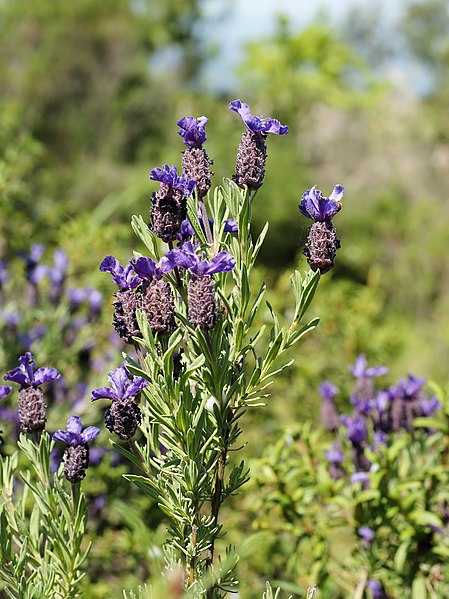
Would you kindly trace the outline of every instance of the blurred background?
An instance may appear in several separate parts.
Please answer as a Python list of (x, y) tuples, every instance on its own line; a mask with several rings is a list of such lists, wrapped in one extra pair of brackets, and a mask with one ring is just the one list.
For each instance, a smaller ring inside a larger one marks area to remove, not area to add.
[[(282, 314), (290, 311), (289, 276), (293, 267), (307, 268), (301, 253), (309, 225), (296, 209), (303, 192), (316, 183), (326, 196), (338, 182), (346, 187), (343, 209), (334, 221), (342, 244), (335, 269), (323, 278), (310, 315), (322, 319), (318, 328), (295, 353), (296, 364), (275, 386), (269, 406), (252, 420), (272, 439), (291, 421), (319, 415), (318, 384), (327, 377), (344, 390), (349, 366), (363, 352), (371, 363), (388, 365), (393, 378), (410, 372), (446, 384), (449, 359), (449, 270), (448, 249), (449, 185), (449, 7), (446, 0), (383, 1), (327, 0), (304, 2), (257, 0), (0, 0), (0, 286), (1, 372), (13, 367), (22, 352), (31, 348), (41, 364), (49, 360), (64, 373), (70, 392), (81, 382), (88, 390), (105, 383), (108, 366), (116, 367), (122, 358), (110, 339), (113, 285), (97, 268), (108, 253), (126, 262), (134, 249), (142, 251), (129, 225), (133, 213), (148, 218), (149, 198), (155, 187), (148, 179), (149, 170), (164, 163), (180, 165), (183, 146), (175, 121), (186, 115), (209, 117), (207, 151), (214, 162), (215, 184), (232, 175), (243, 123), (226, 106), (237, 97), (249, 104), (254, 114), (276, 117), (290, 128), (286, 138), (270, 138), (266, 181), (256, 197), (254, 231), (271, 221), (258, 272), (272, 287), (270, 300)], [(28, 297), (30, 272), (39, 263), (45, 266), (39, 301)], [(77, 308), (66, 292), (78, 288), (97, 291), (104, 304), (92, 314), (92, 299), (87, 292)], [(63, 269), (64, 294), (52, 295), (53, 275), (58, 269), (56, 249), (67, 257)], [(91, 411), (88, 396), (81, 393), (69, 400)], [(54, 427), (64, 425), (68, 410), (61, 407), (54, 417)], [(42, 244), (37, 260), (30, 249), (32, 244)], [(248, 451), (258, 453), (257, 432)], [(101, 597), (100, 583), (89, 596)], [(252, 440), (252, 425), (247, 417), (248, 439)]]

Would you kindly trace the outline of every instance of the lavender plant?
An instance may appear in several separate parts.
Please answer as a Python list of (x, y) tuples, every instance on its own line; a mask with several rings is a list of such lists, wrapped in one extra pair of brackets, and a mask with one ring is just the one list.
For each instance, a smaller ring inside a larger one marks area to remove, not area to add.
[[(11, 455), (1, 455), (0, 463), (0, 587), (8, 598), (70, 599), (79, 596), (79, 584), (84, 574), (81, 568), (89, 552), (89, 546), (82, 546), (86, 530), (87, 509), (84, 495), (80, 490), (80, 483), (88, 466), (89, 449), (88, 445), (101, 431), (95, 427), (88, 427), (83, 432), (81, 418), (73, 416), (68, 419), (67, 430), (57, 431), (53, 436), (53, 440), (61, 440), (68, 444), (63, 463), (56, 473), (52, 471), (51, 453), (54, 445), (52, 438), (44, 429), (46, 420), (46, 400), (40, 386), (58, 379), (61, 374), (53, 368), (42, 367), (35, 370), (35, 361), (32, 353), (28, 352), (19, 358), (19, 366), (5, 374), (5, 379), (19, 384), (19, 411), (21, 434), (16, 451)], [(1, 396), (11, 392), (11, 387), (1, 386)], [(64, 477), (71, 483), (71, 492), (67, 493)]]
[(414, 598), (444, 596), (447, 592), (448, 519), (447, 466), (449, 406), (441, 389), (434, 386), (435, 394), (425, 392), (426, 379), (409, 374), (392, 385), (381, 384), (389, 369), (382, 366), (368, 367), (365, 355), (360, 355), (350, 370), (355, 382), (352, 391), (339, 402), (354, 407), (351, 413), (341, 415), (337, 405), (339, 390), (327, 380), (319, 387), (322, 398), (322, 427), (311, 427), (311, 423), (305, 423), (285, 435), (257, 464), (255, 480), (260, 491), (252, 506), (259, 526), (276, 534), (276, 542), (288, 549), (289, 555), (283, 576), (295, 578), (299, 586), (316, 583), (322, 592), (337, 597), (357, 597), (371, 599), (391, 599), (406, 595)]
[(145, 256), (137, 251), (124, 268), (112, 255), (104, 259), (99, 269), (110, 274), (118, 289), (115, 295), (113, 324), (136, 357), (129, 352), (121, 369), (109, 375), (112, 387), (94, 390), (92, 400), (106, 398), (113, 401), (105, 419), (107, 428), (128, 444), (127, 448), (113, 439), (112, 445), (141, 471), (124, 477), (156, 502), (169, 521), (169, 536), (163, 550), (168, 569), (182, 569), (183, 585), (191, 597), (220, 598), (236, 587), (235, 568), (238, 558), (236, 550), (222, 545), (225, 532), (220, 516), (222, 504), (249, 480), (249, 470), (237, 456), (241, 417), (249, 410), (264, 404), (273, 378), (292, 363), (278, 360), (318, 324), (318, 318), (303, 322), (322, 273), (332, 267), (338, 244), (331, 218), (339, 211), (344, 187), (338, 185), (327, 199), (314, 187), (304, 195), (299, 209), (319, 225), (310, 234), (308, 257), (312, 270), (304, 274), (296, 270), (291, 277), (293, 311), (291, 321), (283, 323), (268, 303), (269, 324), (255, 328), (256, 316), (264, 310), (265, 284), (254, 290), (251, 274), (268, 228), (268, 223), (255, 241), (251, 234), (251, 212), (256, 193), (264, 181), (267, 133), (286, 135), (288, 128), (275, 119), (251, 115), (248, 105), (236, 99), (228, 107), (240, 115), (246, 127), (238, 151), (235, 177), (210, 191), (210, 160), (204, 148), (206, 117), (185, 117), (177, 122), (187, 148), (183, 155), (181, 175), (173, 165), (151, 170), (150, 180), (159, 182), (159, 189), (152, 194), (149, 227), (141, 216), (132, 217), (132, 227), (145, 248)]

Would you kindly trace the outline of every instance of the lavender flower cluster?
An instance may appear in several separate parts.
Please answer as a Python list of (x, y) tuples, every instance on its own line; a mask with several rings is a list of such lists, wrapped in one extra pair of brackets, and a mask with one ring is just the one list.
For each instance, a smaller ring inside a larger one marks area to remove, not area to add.
[[(382, 366), (368, 367), (365, 355), (359, 355), (350, 370), (355, 379), (355, 385), (349, 400), (354, 407), (352, 414), (339, 415), (334, 400), (339, 391), (331, 382), (325, 380), (320, 387), (320, 393), (322, 397), (322, 423), (329, 432), (336, 432), (342, 425), (346, 430), (346, 436), (351, 446), (351, 458), (355, 471), (350, 477), (351, 482), (369, 484), (368, 472), (376, 466), (366, 457), (366, 449), (374, 451), (389, 443), (392, 435), (401, 431), (414, 432), (413, 420), (421, 416), (428, 417), (442, 406), (436, 397), (427, 397), (423, 391), (426, 379), (408, 374), (406, 379), (401, 379), (395, 384), (386, 388), (377, 389), (374, 380), (387, 374), (388, 369)], [(326, 452), (332, 478), (338, 480), (346, 475), (343, 463), (347, 460), (338, 443), (335, 443), (332, 449)]]

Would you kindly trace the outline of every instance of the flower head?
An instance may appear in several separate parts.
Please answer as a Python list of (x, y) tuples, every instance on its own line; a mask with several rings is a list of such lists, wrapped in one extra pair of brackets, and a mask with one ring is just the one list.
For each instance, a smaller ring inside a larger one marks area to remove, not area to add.
[(247, 129), (254, 133), (264, 135), (270, 133), (280, 135), (285, 135), (288, 131), (288, 126), (284, 126), (276, 119), (262, 117), (262, 115), (255, 116), (251, 114), (248, 104), (243, 103), (239, 100), (235, 100), (229, 103), (229, 108), (240, 115)]
[(92, 401), (99, 399), (122, 400), (128, 399), (136, 396), (149, 383), (142, 377), (133, 377), (123, 365), (108, 374), (108, 379), (112, 387), (103, 387), (92, 391), (91, 398)]
[(373, 579), (369, 579), (367, 582), (367, 587), (370, 589), (373, 599), (384, 599), (386, 596), (383, 585), (377, 580)]
[(341, 464), (345, 459), (345, 455), (341, 452), (340, 448), (340, 444), (337, 442), (333, 444), (332, 449), (328, 450), (327, 449), (324, 453), (329, 463), (334, 464)]
[(190, 242), (185, 242), (181, 248), (176, 248), (167, 253), (166, 257), (174, 266), (178, 266), (187, 269), (198, 276), (215, 274), (221, 272), (228, 272), (234, 268), (236, 262), (234, 257), (225, 251), (220, 252), (209, 262), (200, 258), (196, 252), (194, 245)]
[(357, 378), (382, 376), (388, 373), (388, 367), (379, 366), (367, 368), (367, 364), (366, 355), (362, 354), (357, 356), (355, 364), (350, 366), (350, 370), (353, 375)]
[(150, 180), (158, 181), (178, 190), (185, 196), (191, 195), (195, 185), (195, 181), (188, 179), (185, 174), (178, 175), (176, 166), (165, 164), (160, 168), (155, 168), (150, 171)]
[(6, 373), (3, 380), (13, 381), (21, 385), (21, 388), (32, 387), (36, 388), (43, 384), (59, 379), (61, 375), (55, 368), (46, 367), (42, 367), (35, 370), (36, 363), (34, 357), (31, 352), (27, 352), (19, 358), (19, 366)]
[(109, 272), (112, 276), (112, 281), (122, 290), (126, 290), (135, 289), (141, 282), (141, 278), (135, 271), (133, 267), (133, 263), (131, 262), (124, 268), (114, 256), (107, 256), (102, 261), (99, 268), (103, 272)]
[(11, 386), (0, 385), (0, 400), (3, 399), (11, 392), (12, 388)]
[(100, 433), (100, 429), (94, 426), (90, 426), (82, 430), (82, 425), (81, 418), (77, 416), (70, 416), (67, 422), (66, 430), (58, 430), (53, 435), (53, 439), (64, 442), (68, 445), (74, 447), (81, 445), (85, 445), (97, 437)]
[(341, 416), (341, 421), (347, 428), (347, 434), (348, 438), (351, 442), (356, 444), (360, 444), (366, 439), (367, 435), (367, 430), (366, 423), (365, 419), (361, 416)]
[(362, 544), (367, 548), (370, 546), (374, 538), (375, 534), (373, 530), (368, 527), (364, 526), (362, 526), (357, 529), (358, 536), (359, 535), (362, 540)]
[(184, 140), (185, 145), (190, 149), (195, 148), (199, 148), (204, 144), (207, 139), (205, 131), (205, 127), (208, 121), (207, 117), (203, 116), (197, 119), (192, 116), (186, 116), (177, 121), (177, 125), (181, 128), (178, 133)]
[(301, 213), (306, 217), (316, 222), (330, 221), (341, 209), (341, 199), (344, 194), (344, 187), (341, 185), (336, 185), (328, 198), (324, 197), (321, 191), (317, 189), (316, 185), (303, 194), (301, 202), (298, 207)]

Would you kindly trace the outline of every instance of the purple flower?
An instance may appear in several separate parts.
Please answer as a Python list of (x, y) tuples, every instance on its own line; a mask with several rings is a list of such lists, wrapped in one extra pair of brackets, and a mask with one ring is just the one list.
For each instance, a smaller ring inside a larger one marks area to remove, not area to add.
[(1, 260), (0, 261), (0, 289), (4, 283), (8, 280), (10, 276), (8, 270), (7, 270), (5, 261)]
[(0, 400), (3, 399), (11, 392), (12, 388), (11, 386), (0, 385)]
[(102, 261), (99, 268), (103, 272), (109, 272), (112, 276), (112, 280), (122, 291), (134, 289), (141, 283), (141, 279), (134, 270), (132, 261), (124, 268), (114, 256), (107, 256)]
[(27, 280), (35, 286), (47, 273), (47, 267), (39, 264), (39, 262), (46, 248), (41, 244), (32, 244), (30, 248), (29, 254), (21, 253), (20, 256), (25, 261), (25, 265)]
[(319, 390), (320, 393), (322, 397), (323, 401), (332, 401), (334, 397), (338, 394), (339, 390), (336, 386), (334, 386), (331, 382), (326, 380), (320, 385)]
[(108, 379), (112, 387), (103, 387), (92, 391), (91, 398), (92, 401), (99, 399), (122, 400), (133, 397), (149, 384), (143, 377), (133, 377), (123, 365), (108, 374)]
[(81, 418), (77, 416), (72, 416), (68, 418), (66, 430), (58, 430), (53, 435), (54, 440), (65, 442), (68, 446), (77, 447), (81, 445), (85, 445), (97, 437), (100, 433), (100, 429), (94, 426), (89, 426), (82, 431), (82, 425)]
[(347, 428), (347, 434), (348, 438), (351, 442), (356, 444), (360, 444), (366, 439), (367, 435), (367, 429), (365, 419), (361, 416), (341, 416), (341, 421)]
[(370, 590), (372, 594), (373, 599), (384, 599), (386, 596), (383, 586), (380, 582), (374, 579), (369, 579), (367, 583), (367, 586)]
[(161, 168), (155, 168), (150, 171), (150, 180), (158, 181), (179, 190), (186, 197), (192, 194), (195, 185), (195, 181), (189, 180), (185, 174), (178, 176), (176, 166), (169, 166), (168, 164), (164, 164)]
[(177, 121), (177, 125), (181, 128), (178, 133), (184, 140), (185, 145), (190, 149), (195, 148), (200, 148), (205, 142), (207, 138), (205, 131), (205, 127), (208, 121), (207, 117), (203, 116), (197, 119), (192, 116), (186, 116)]
[(409, 399), (413, 399), (417, 397), (420, 393), (427, 379), (408, 374), (406, 380), (401, 379), (396, 385), (390, 388), (390, 391), (394, 398)]
[(334, 464), (341, 464), (345, 459), (345, 455), (341, 452), (340, 448), (340, 444), (337, 442), (333, 444), (332, 449), (328, 450), (327, 449), (324, 453), (329, 463)]
[(369, 477), (366, 472), (354, 472), (350, 477), (350, 482), (354, 484), (361, 483), (366, 487), (369, 482)]
[(442, 407), (441, 402), (434, 396), (430, 398), (422, 397), (421, 402), (421, 406), (423, 415), (428, 417), (432, 415), (436, 411)]
[(288, 126), (283, 126), (279, 121), (275, 119), (262, 117), (261, 115), (257, 116), (251, 114), (248, 104), (243, 103), (239, 100), (235, 100), (229, 103), (229, 108), (240, 115), (247, 129), (257, 134), (265, 135), (271, 133), (279, 135), (285, 135), (288, 131)]
[(362, 543), (365, 548), (369, 548), (374, 538), (375, 534), (373, 530), (368, 527), (364, 526), (362, 526), (357, 529), (358, 536), (359, 535), (362, 540)]
[(43, 367), (34, 370), (36, 363), (34, 357), (31, 352), (27, 352), (19, 358), (19, 366), (5, 374), (4, 379), (15, 382), (21, 385), (21, 388), (32, 387), (36, 388), (43, 384), (59, 379), (61, 375), (55, 368)]
[(164, 256), (158, 264), (149, 257), (141, 257), (132, 262), (132, 266), (141, 279), (151, 280), (154, 278), (159, 279), (174, 267), (171, 261)]
[(298, 207), (301, 213), (306, 217), (316, 222), (331, 221), (334, 216), (341, 210), (341, 199), (344, 193), (344, 187), (341, 185), (336, 185), (328, 198), (325, 198), (320, 190), (318, 190), (316, 185), (303, 194), (301, 202)]
[(349, 368), (352, 374), (357, 378), (371, 377), (382, 376), (388, 373), (388, 367), (379, 366), (367, 368), (367, 363), (365, 355), (361, 354), (362, 355), (357, 356), (355, 364)]
[(23, 333), (18, 333), (18, 339), (25, 350), (28, 351), (31, 347), (34, 342), (41, 339), (45, 336), (47, 328), (42, 324), (38, 324), (33, 327), (27, 332)]
[(16, 328), (20, 321), (20, 316), (18, 312), (14, 311), (4, 311), (2, 315), (3, 320), (6, 326), (12, 328)]
[(238, 226), (237, 222), (234, 219), (230, 218), (232, 219), (228, 219), (225, 221), (224, 232), (234, 233), (238, 232)]
[(173, 266), (178, 266), (187, 269), (198, 276), (215, 274), (221, 272), (228, 272), (234, 268), (236, 262), (234, 257), (233, 257), (225, 251), (220, 252), (209, 262), (200, 258), (196, 253), (194, 245), (190, 242), (185, 242), (181, 248), (175, 248), (166, 254), (166, 258), (170, 261)]

